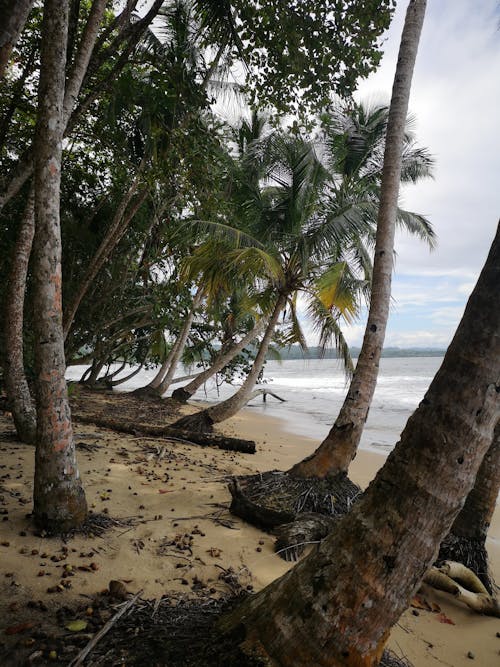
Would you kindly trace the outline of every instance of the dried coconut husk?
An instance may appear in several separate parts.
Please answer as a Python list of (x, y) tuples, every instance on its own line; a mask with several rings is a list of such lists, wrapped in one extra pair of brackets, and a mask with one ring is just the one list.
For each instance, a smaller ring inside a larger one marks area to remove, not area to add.
[(362, 496), (362, 490), (345, 475), (339, 475), (333, 478), (320, 479), (316, 478), (295, 478), (285, 472), (269, 471), (264, 473), (238, 477), (237, 482), (243, 494), (252, 502), (259, 505), (279, 512), (288, 513), (294, 516), (303, 512), (318, 513), (330, 516), (342, 516), (347, 513), (354, 502)]

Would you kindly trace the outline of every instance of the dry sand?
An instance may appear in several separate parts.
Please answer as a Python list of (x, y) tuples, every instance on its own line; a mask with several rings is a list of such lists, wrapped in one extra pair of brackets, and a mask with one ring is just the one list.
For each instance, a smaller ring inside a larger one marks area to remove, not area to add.
[[(117, 527), (98, 537), (73, 537), (66, 545), (59, 539), (36, 536), (26, 514), (30, 511), (34, 451), (11, 438), (12, 424), (8, 416), (0, 416), (0, 588), (0, 643), (9, 641), (3, 629), (30, 619), (33, 612), (25, 606), (28, 600), (43, 600), (48, 607), (47, 624), (53, 607), (78, 602), (107, 587), (110, 579), (121, 580), (132, 593), (144, 589), (143, 598), (159, 598), (167, 593), (196, 595), (200, 591), (227, 591), (232, 572), (242, 585), (258, 590), (286, 571), (291, 566), (274, 554), (272, 537), (230, 516), (221, 504), (227, 506), (229, 496), (224, 478), (228, 475), (278, 469), (283, 470), (315, 449), (316, 442), (287, 432), (285, 422), (262, 415), (259, 409), (247, 409), (224, 425), (224, 433), (257, 440), (257, 455), (246, 455), (146, 438), (119, 435), (105, 429), (76, 424), (76, 442), (98, 446), (93, 452), (79, 447), (79, 464), (90, 507), (115, 518), (131, 517), (134, 524)], [(426, 601), (437, 604), (454, 625), (441, 623), (438, 612), (408, 610), (392, 631), (389, 646), (399, 655), (405, 655), (416, 667), (476, 665), (486, 667), (500, 664), (500, 620), (475, 615), (460, 604), (424, 587)], [(383, 463), (384, 456), (361, 450), (351, 468), (351, 478), (365, 487)], [(497, 511), (491, 530), (489, 548), (493, 573), (500, 582), (500, 517)], [(67, 565), (75, 576), (67, 577), (72, 588), (49, 594), (46, 590), (58, 584)]]

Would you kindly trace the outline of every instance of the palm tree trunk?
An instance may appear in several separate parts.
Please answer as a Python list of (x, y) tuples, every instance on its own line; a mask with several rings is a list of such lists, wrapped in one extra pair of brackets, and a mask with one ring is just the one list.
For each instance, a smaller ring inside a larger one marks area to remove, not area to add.
[(478, 472), (474, 486), (467, 497), (463, 507), (454, 522), (450, 532), (456, 536), (476, 540), (482, 544), (485, 542), (493, 513), (494, 513), (500, 489), (500, 422), (498, 422), (492, 442), (483, 460)]
[(270, 318), (253, 364), (249, 373), (239, 390), (228, 399), (193, 415), (187, 415), (174, 423), (172, 427), (191, 430), (203, 430), (211, 427), (213, 423), (219, 423), (233, 416), (247, 403), (260, 373), (264, 365), (266, 355), (280, 315), (286, 303), (287, 295), (282, 292), (278, 297), (274, 310)]
[(229, 362), (257, 337), (258, 337), (266, 322), (266, 318), (261, 318), (257, 324), (237, 343), (233, 345), (230, 349), (218, 355), (212, 365), (204, 371), (196, 375), (195, 379), (185, 386), (177, 389), (172, 393), (172, 398), (180, 402), (185, 403), (194, 395), (196, 391), (214, 375), (224, 368)]
[(391, 627), (407, 607), (423, 576), (434, 560), (440, 543), (449, 530), (460, 509), (464, 497), (470, 492), (482, 460), (492, 441), (494, 428), (500, 416), (500, 313), (498, 287), (500, 283), (500, 225), (491, 251), (446, 356), (425, 397), (406, 425), (400, 441), (359, 502), (310, 556), (258, 594), (247, 599), (221, 622), (226, 632), (237, 629), (246, 651), (257, 650), (259, 656), (268, 657), (275, 665), (301, 667), (308, 665), (367, 667), (377, 665)]
[(68, 1), (46, 0), (43, 19), (39, 95), (39, 106), (35, 136), (35, 209), (36, 221), (33, 254), (34, 302), (34, 320), (37, 405), (37, 443), (35, 461), (34, 500), (34, 518), (37, 525), (49, 532), (65, 532), (80, 525), (86, 518), (87, 506), (77, 464), (65, 375), (64, 343), (62, 325), (62, 300), (61, 243), (59, 210), (63, 128), (62, 117), (65, 82), (65, 67), (68, 18)]
[(23, 29), (31, 9), (35, 0), (5, 0), (1, 3), (0, 10), (2, 17), (2, 23), (0, 27), (0, 79), (3, 78), (10, 56), (11, 52), (17, 41)]
[(24, 301), (29, 262), (35, 229), (34, 212), (34, 189), (32, 185), (29, 194), (25, 212), (21, 223), (18, 237), (14, 250), (5, 311), (4, 330), (5, 355), (4, 366), (5, 389), (18, 436), (22, 442), (34, 444), (36, 436), (36, 413), (29, 387), (25, 375), (23, 349), (23, 321)]
[(67, 338), (79, 306), (84, 297), (93, 283), (97, 275), (124, 234), (133, 218), (147, 197), (148, 189), (144, 187), (127, 213), (127, 207), (139, 187), (145, 163), (144, 158), (132, 182), (120, 203), (105, 236), (90, 263), (84, 276), (80, 282), (79, 287), (70, 304), (65, 308), (64, 319), (64, 338)]
[(426, 0), (410, 0), (403, 29), (388, 118), (376, 239), (369, 313), (363, 342), (354, 374), (346, 397), (335, 423), (326, 438), (312, 455), (292, 468), (290, 474), (303, 477), (324, 477), (346, 472), (356, 453), (368, 414), (376, 385), (380, 360), (389, 313), (395, 228), (402, 160), (402, 150), (412, 77), (426, 6)]
[(200, 305), (202, 298), (202, 288), (199, 287), (193, 299), (192, 306), (186, 318), (176, 343), (173, 349), (173, 354), (170, 363), (170, 365), (163, 379), (155, 391), (157, 395), (162, 396), (167, 390), (171, 383), (185, 348), (186, 344), (192, 325), (196, 310)]

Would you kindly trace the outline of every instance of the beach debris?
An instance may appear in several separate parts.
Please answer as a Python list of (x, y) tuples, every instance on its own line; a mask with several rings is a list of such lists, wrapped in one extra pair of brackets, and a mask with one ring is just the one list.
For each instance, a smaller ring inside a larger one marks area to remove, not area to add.
[(13, 635), (25, 632), (25, 631), (33, 628), (36, 626), (36, 622), (29, 621), (21, 623), (8, 627), (4, 630), (4, 634), (9, 635)]
[(109, 594), (112, 598), (124, 600), (128, 599), (129, 594), (126, 587), (122, 581), (116, 580), (111, 580), (108, 585)]
[(475, 612), (500, 618), (500, 605), (498, 600), (489, 594), (487, 590), (475, 573), (461, 563), (446, 560), (439, 568), (433, 567), (428, 570), (424, 577), (425, 583), (439, 590), (449, 593), (462, 602)]
[(88, 625), (88, 621), (81, 619), (77, 619), (66, 623), (65, 628), (70, 631), (73, 632), (78, 632), (82, 631), (86, 629)]

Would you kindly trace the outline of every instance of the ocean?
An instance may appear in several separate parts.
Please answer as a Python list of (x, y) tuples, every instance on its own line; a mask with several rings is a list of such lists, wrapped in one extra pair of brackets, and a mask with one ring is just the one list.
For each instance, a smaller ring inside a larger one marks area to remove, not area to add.
[[(286, 360), (282, 362), (271, 361), (266, 364), (264, 376), (265, 387), (287, 401), (282, 403), (268, 395), (266, 403), (259, 396), (251, 402), (246, 409), (282, 419), (285, 430), (321, 441), (327, 434), (343, 402), (348, 386), (341, 366), (337, 360), (330, 359), (316, 360)], [(381, 359), (380, 369), (376, 391), (361, 441), (362, 448), (386, 453), (394, 447), (408, 418), (419, 404), (442, 361), (442, 357), (392, 357)], [(212, 381), (196, 393), (195, 400), (211, 402), (224, 399), (233, 393), (237, 387), (225, 384), (218, 387)], [(129, 391), (145, 384), (155, 375), (155, 369), (139, 372), (130, 382), (117, 386), (120, 391)], [(68, 369), (67, 378), (79, 379), (84, 367), (76, 366)], [(178, 375), (188, 374), (189, 369), (183, 369)]]

